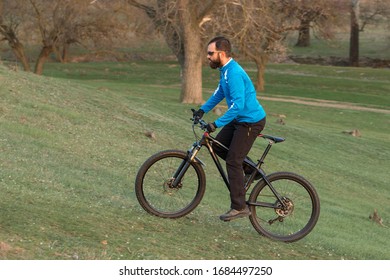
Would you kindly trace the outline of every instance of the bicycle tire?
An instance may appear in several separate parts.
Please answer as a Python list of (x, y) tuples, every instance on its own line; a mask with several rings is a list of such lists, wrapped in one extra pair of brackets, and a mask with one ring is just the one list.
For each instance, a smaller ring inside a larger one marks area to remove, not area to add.
[(135, 184), (135, 191), (138, 201), (145, 211), (153, 215), (164, 218), (177, 218), (185, 216), (195, 209), (199, 204), (205, 192), (206, 180), (205, 174), (203, 168), (199, 162), (192, 161), (178, 187), (172, 187), (171, 183), (173, 179), (173, 175), (177, 170), (182, 162), (187, 158), (187, 153), (179, 150), (167, 150), (157, 153), (146, 160), (137, 173)]
[(319, 197), (315, 189), (310, 182), (301, 176), (294, 173), (286, 172), (277, 172), (266, 176), (272, 185), (281, 196), (288, 207), (287, 209), (278, 209), (270, 207), (255, 206), (254, 203), (267, 203), (272, 204), (276, 207), (279, 202), (268, 186), (264, 179), (260, 180), (255, 186), (250, 194), (248, 202), (251, 212), (250, 221), (257, 232), (271, 239), (286, 242), (293, 242), (301, 239), (311, 232), (319, 219), (320, 209), (320, 202)]

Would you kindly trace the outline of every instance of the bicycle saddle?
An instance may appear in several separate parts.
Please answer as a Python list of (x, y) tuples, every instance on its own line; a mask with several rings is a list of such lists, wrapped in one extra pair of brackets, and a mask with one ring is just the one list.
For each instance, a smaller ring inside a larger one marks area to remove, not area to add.
[(285, 141), (285, 138), (273, 136), (263, 134), (259, 134), (258, 137), (262, 137), (262, 138), (270, 140), (274, 142), (275, 143), (279, 143)]

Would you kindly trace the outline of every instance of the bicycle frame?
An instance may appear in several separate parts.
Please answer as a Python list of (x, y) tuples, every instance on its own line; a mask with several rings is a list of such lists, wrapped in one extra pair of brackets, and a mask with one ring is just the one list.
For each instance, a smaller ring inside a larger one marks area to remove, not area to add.
[[(204, 165), (202, 161), (197, 158), (197, 155), (202, 147), (205, 146), (213, 160), (227, 188), (230, 190), (230, 186), (229, 181), (227, 175), (224, 170), (218, 157), (214, 151), (213, 145), (216, 145), (227, 151), (230, 150), (217, 140), (206, 131), (203, 134), (202, 138), (198, 141), (196, 141), (188, 151), (188, 158), (182, 162), (180, 166), (174, 175), (175, 180), (172, 184), (175, 188), (180, 183), (182, 178), (190, 165), (190, 162), (196, 161)], [(258, 202), (250, 204), (252, 205), (273, 208), (281, 208), (286, 207), (285, 203), (283, 199), (278, 193), (267, 178), (265, 172), (261, 168), (267, 155), (275, 141), (271, 138), (267, 138), (269, 142), (262, 155), (258, 160), (257, 164), (253, 162), (247, 157), (245, 158), (244, 163), (250, 166), (253, 171), (244, 186), (246, 192), (248, 191), (258, 172), (261, 176), (262, 180), (264, 180), (275, 196), (280, 203), (280, 207), (276, 207), (275, 204), (264, 203)], [(259, 137), (263, 137), (264, 135), (259, 134)]]

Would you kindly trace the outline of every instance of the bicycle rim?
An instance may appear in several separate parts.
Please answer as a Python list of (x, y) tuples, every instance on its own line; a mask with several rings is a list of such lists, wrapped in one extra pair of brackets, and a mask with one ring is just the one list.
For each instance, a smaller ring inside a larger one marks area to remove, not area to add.
[(204, 172), (199, 163), (191, 162), (189, 167), (178, 186), (173, 187), (174, 175), (177, 171), (179, 167), (186, 158), (186, 153), (181, 151), (172, 151), (161, 152), (149, 158), (139, 170), (136, 180), (136, 192), (137, 198), (142, 207), (149, 213), (160, 217), (169, 218), (176, 218), (181, 217), (191, 212), (200, 202), (204, 194), (205, 188), (205, 177)]
[(318, 196), (312, 185), (302, 177), (294, 173), (282, 172), (278, 172), (267, 176), (272, 185), (283, 199), (287, 207), (281, 210), (280, 203), (263, 179), (256, 185), (251, 194), (249, 200), (249, 204), (254, 203), (266, 203), (273, 204), (275, 208), (262, 207), (250, 205), (252, 215), (250, 217), (251, 223), (258, 232), (272, 239), (280, 241), (289, 242), (297, 241), (307, 235), (314, 227), (319, 217), (320, 209), (320, 204)]

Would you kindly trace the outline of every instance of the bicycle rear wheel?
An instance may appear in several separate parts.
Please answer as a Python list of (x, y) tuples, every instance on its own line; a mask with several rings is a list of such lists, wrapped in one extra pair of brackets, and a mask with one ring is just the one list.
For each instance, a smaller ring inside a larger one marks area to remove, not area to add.
[(173, 186), (174, 176), (182, 165), (183, 162), (187, 160), (187, 152), (176, 150), (169, 150), (157, 153), (148, 159), (140, 168), (136, 177), (135, 190), (137, 198), (140, 204), (148, 213), (165, 218), (178, 218), (188, 214), (198, 206), (204, 194), (206, 184), (204, 171), (200, 163), (192, 161), (189, 166), (183, 177), (177, 186)]
[[(291, 242), (299, 240), (309, 234), (316, 224), (318, 220), (320, 212), (320, 203), (318, 195), (313, 186), (303, 177), (293, 173), (285, 172), (278, 172), (266, 176), (276, 191), (282, 198), (286, 206), (284, 209), (276, 197), (267, 184), (264, 179), (258, 182), (251, 193), (248, 202), (251, 212), (250, 220), (255, 229), (261, 234), (272, 239), (285, 242)], [(263, 207), (258, 205), (263, 203)]]

